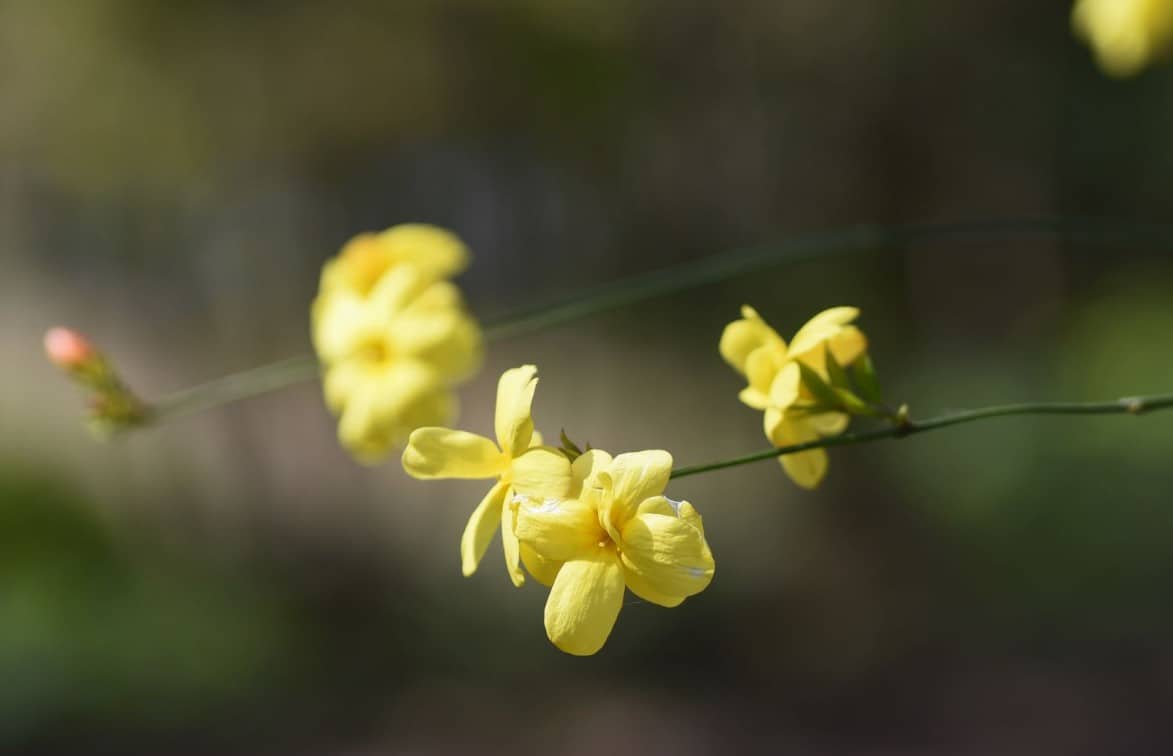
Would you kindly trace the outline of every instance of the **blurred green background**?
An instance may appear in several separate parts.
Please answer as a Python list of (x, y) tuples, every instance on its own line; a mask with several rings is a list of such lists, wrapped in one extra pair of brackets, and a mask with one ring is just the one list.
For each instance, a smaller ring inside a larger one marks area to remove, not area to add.
[[(1163, 222), (1173, 206), (1173, 66), (1124, 81), (1105, 79), (1069, 29), (1067, 2), (874, 0), (303, 2), (0, 0), (0, 580), (0, 751), (7, 753), (497, 753), (1084, 754), (1161, 752), (1173, 745), (1173, 473), (1173, 418), (1009, 419), (833, 453), (831, 477), (815, 495), (795, 489), (772, 462), (679, 481), (670, 490), (702, 511), (719, 569), (711, 589), (671, 611), (630, 600), (605, 651), (590, 660), (565, 657), (544, 640), (541, 588), (512, 589), (493, 548), (477, 576), (461, 578), (456, 544), (481, 484), (413, 482), (395, 464), (362, 469), (341, 452), (315, 386), (307, 385), (100, 445), (82, 431), (76, 394), (38, 353), (45, 328), (67, 322), (93, 337), (148, 396), (308, 349), (308, 309), (321, 263), (354, 233), (410, 220), (442, 224), (464, 236), (477, 258), (460, 282), (482, 319), (681, 261), (814, 229), (852, 224), (1060, 214)], [(536, 424), (614, 451), (666, 447), (685, 465), (762, 448), (759, 416), (736, 402), (740, 382), (715, 352), (722, 326), (750, 301), (786, 335), (826, 305), (859, 304), (889, 396), (922, 415), (1005, 400), (1094, 399), (1173, 390), (1173, 256), (1156, 244), (1071, 245), (1040, 238), (995, 242), (941, 241), (785, 266), (492, 346), (483, 374), (462, 392), (464, 428), (490, 429), (496, 375), (526, 361), (542, 368)]]

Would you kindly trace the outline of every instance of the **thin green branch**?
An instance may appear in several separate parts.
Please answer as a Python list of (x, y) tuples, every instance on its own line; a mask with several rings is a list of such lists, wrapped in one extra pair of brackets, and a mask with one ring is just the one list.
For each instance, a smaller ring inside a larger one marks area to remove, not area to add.
[(730, 279), (779, 265), (907, 246), (923, 241), (948, 239), (972, 242), (1005, 238), (1044, 237), (1082, 244), (1099, 244), (1111, 242), (1154, 242), (1173, 243), (1173, 225), (1103, 221), (1074, 218), (1009, 218), (992, 220), (886, 225), (869, 224), (804, 234), (784, 240), (742, 248), (591, 288), (568, 301), (544, 304), (514, 312), (487, 327), (486, 334), (490, 339), (515, 337), (643, 301)]
[(907, 418), (892, 426), (869, 431), (845, 434), (793, 445), (772, 448), (746, 455), (712, 463), (678, 468), (672, 472), (672, 478), (679, 478), (743, 465), (809, 450), (866, 443), (886, 439), (896, 439), (941, 428), (1000, 417), (1020, 415), (1100, 415), (1123, 414), (1133, 415), (1173, 408), (1173, 394), (1164, 395), (1129, 397), (1108, 401), (1081, 403), (1040, 402), (1000, 405), (953, 413), (918, 421)]
[[(688, 262), (589, 289), (571, 299), (516, 311), (488, 322), (483, 333), (488, 341), (517, 337), (621, 307), (789, 263), (901, 247), (932, 240), (985, 241), (1006, 238), (1043, 237), (1083, 244), (1156, 242), (1173, 246), (1173, 224), (1153, 224), (1071, 218), (1011, 218), (979, 221), (885, 225), (863, 225), (799, 235), (783, 241), (749, 247)], [(320, 373), (313, 355), (306, 355), (232, 374), (169, 395), (155, 404), (150, 419), (156, 422), (252, 397), (318, 378)]]
[(154, 423), (173, 419), (223, 405), (272, 392), (318, 378), (320, 373), (318, 362), (313, 355), (304, 355), (225, 376), (175, 392), (151, 406), (148, 417), (149, 422)]

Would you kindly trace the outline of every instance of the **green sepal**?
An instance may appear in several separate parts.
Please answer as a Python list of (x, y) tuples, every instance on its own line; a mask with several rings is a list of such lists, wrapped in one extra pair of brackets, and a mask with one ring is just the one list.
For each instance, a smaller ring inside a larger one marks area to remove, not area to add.
[(842, 365), (840, 365), (829, 348), (825, 347), (825, 364), (828, 375), (830, 385), (835, 388), (850, 389), (852, 384), (848, 374)]
[(875, 405), (882, 405), (882, 393), (875, 367), (868, 354), (864, 353), (853, 363), (852, 368), (855, 384), (861, 396), (868, 402)]
[(841, 402), (837, 393), (814, 369), (801, 362), (797, 362), (800, 370), (802, 382), (814, 397), (816, 405), (831, 408), (838, 408)]
[(563, 428), (560, 433), (561, 446), (560, 449), (572, 462), (584, 453), (581, 448), (570, 439)]
[(853, 415), (877, 415), (877, 409), (872, 405), (865, 401), (848, 389), (840, 389), (836, 388), (835, 391), (840, 401), (840, 405), (843, 410)]

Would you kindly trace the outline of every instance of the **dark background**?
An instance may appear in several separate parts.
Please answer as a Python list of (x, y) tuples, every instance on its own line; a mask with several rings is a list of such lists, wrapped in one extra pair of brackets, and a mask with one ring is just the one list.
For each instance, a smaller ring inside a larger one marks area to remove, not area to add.
[[(356, 466), (339, 448), (316, 386), (306, 385), (99, 445), (83, 432), (76, 394), (38, 353), (45, 328), (67, 322), (92, 336), (147, 396), (308, 350), (308, 309), (321, 263), (354, 233), (412, 220), (445, 224), (468, 240), (476, 261), (459, 282), (481, 318), (573, 295), (587, 286), (806, 231), (847, 225), (1048, 215), (1166, 221), (1173, 201), (1173, 67), (1156, 67), (1129, 81), (1106, 78), (1070, 31), (1066, 2), (879, 0), (308, 2), (1, 1), (0, 21), (0, 751), (40, 753), (498, 753), (1085, 754), (1162, 752), (1173, 739), (1173, 536), (1173, 418), (1009, 419), (832, 453), (831, 476), (815, 495), (796, 489), (772, 462), (678, 481), (669, 489), (702, 511), (719, 570), (711, 588), (672, 611), (629, 600), (605, 651), (589, 660), (563, 656), (544, 639), (541, 588), (512, 589), (494, 545), (476, 577), (460, 577), (457, 540), (483, 484), (413, 482), (392, 461), (375, 469)], [(791, 264), (493, 345), (481, 376), (462, 391), (464, 428), (489, 431), (496, 375), (526, 361), (541, 366), (536, 424), (614, 451), (667, 447), (685, 465), (761, 449), (760, 417), (735, 400), (740, 383), (715, 352), (722, 326), (750, 301), (786, 335), (827, 305), (858, 304), (888, 395), (922, 415), (1014, 399), (1088, 400), (1173, 390), (1173, 259), (1153, 241), (1087, 245), (1037, 236), (978, 241), (943, 239)]]

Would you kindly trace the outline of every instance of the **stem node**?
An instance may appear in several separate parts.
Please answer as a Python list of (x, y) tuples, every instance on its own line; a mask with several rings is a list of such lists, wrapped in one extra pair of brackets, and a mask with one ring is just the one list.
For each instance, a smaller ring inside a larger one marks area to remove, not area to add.
[(1143, 397), (1125, 397), (1120, 400), (1120, 404), (1124, 406), (1126, 412), (1130, 414), (1137, 415), (1144, 413), (1149, 408)]

